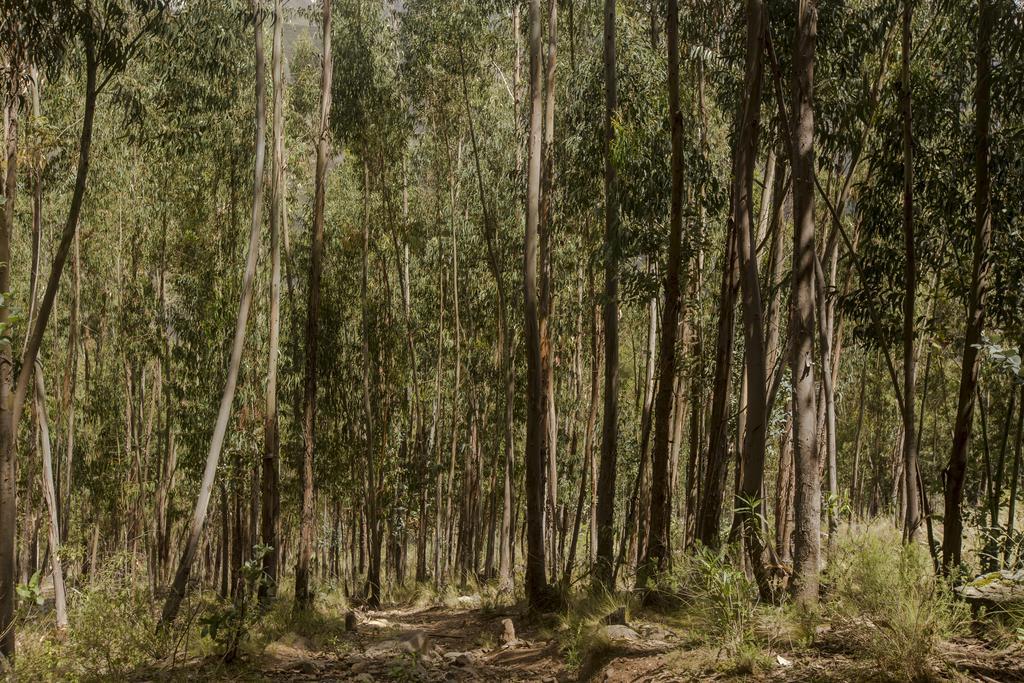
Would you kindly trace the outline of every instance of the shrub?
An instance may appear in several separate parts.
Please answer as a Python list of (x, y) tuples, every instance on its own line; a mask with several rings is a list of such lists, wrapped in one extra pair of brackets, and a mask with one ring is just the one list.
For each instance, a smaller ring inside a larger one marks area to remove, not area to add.
[(152, 597), (146, 588), (134, 585), (118, 572), (104, 572), (94, 577), (92, 584), (81, 591), (72, 591), (69, 596), (69, 615), (70, 627), (63, 639), (56, 636), (50, 624), (51, 615), (41, 615), (37, 620), (25, 624), (19, 635), (17, 671), (20, 680), (60, 681), (78, 681), (109, 680), (122, 678), (162, 657), (169, 649), (168, 637), (157, 633)]
[(894, 530), (874, 530), (844, 539), (838, 544), (829, 572), (832, 594), (828, 606), (834, 626), (846, 641), (869, 654), (886, 675), (898, 680), (915, 680), (928, 676), (929, 662), (939, 641), (959, 630), (966, 621), (965, 607), (955, 601), (949, 585), (935, 577), (927, 550), (919, 544), (903, 545)]

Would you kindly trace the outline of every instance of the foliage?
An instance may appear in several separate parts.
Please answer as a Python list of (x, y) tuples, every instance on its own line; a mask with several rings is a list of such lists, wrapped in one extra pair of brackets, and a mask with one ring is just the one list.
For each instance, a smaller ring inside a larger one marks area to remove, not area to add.
[(29, 680), (52, 681), (93, 681), (122, 679), (164, 657), (170, 651), (172, 636), (157, 631), (153, 603), (147, 589), (134, 583), (121, 573), (122, 563), (114, 561), (93, 578), (89, 585), (69, 595), (69, 621), (75, 626), (60, 638), (45, 622), (30, 623), (27, 630), (21, 634), (17, 665), (19, 677)]
[(930, 557), (922, 545), (902, 545), (895, 531), (875, 528), (862, 534), (847, 536), (837, 543), (829, 570), (831, 593), (827, 608), (835, 628), (847, 642), (871, 656), (886, 675), (901, 680), (918, 680), (929, 674), (932, 656), (938, 643), (961, 630), (966, 622), (966, 606), (955, 601), (950, 586), (933, 575)]

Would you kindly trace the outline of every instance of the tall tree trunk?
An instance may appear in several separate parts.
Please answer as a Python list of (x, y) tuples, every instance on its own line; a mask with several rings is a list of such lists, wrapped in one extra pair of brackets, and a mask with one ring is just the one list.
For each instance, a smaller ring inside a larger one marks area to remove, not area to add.
[(854, 441), (854, 454), (849, 499), (851, 521), (854, 516), (859, 516), (859, 502), (862, 479), (860, 471), (861, 467), (862, 434), (865, 410), (865, 394), (867, 367), (867, 359), (864, 359), (861, 372), (858, 406), (857, 424)]
[(66, 426), (65, 439), (64, 484), (60, 486), (61, 476), (59, 470), (56, 474), (60, 531), (60, 536), (62, 543), (66, 541), (70, 526), (73, 466), (75, 449), (76, 407), (75, 397), (77, 382), (81, 319), (80, 307), (81, 295), (81, 281), (80, 240), (77, 231), (74, 237), (72, 266), (73, 296), (69, 326), (68, 355), (64, 387), (64, 410)]
[(67, 606), (61, 552), (61, 545), (59, 531), (58, 504), (55, 492), (49, 426), (46, 403), (46, 394), (41, 364), (36, 363), (35, 374), (36, 396), (41, 434), (42, 456), (42, 472), (43, 492), (49, 515), (49, 532), (48, 539), (54, 591), (56, 626), (59, 631), (65, 631), (68, 626)]
[(705, 546), (717, 548), (720, 542), (719, 531), (722, 504), (728, 465), (728, 402), (731, 382), (734, 328), (734, 304), (739, 284), (739, 260), (735, 225), (731, 220), (727, 232), (719, 300), (716, 351), (712, 400), (709, 429), (710, 433), (703, 487), (697, 514), (695, 537)]
[(641, 414), (640, 435), (640, 459), (632, 493), (625, 514), (622, 537), (613, 578), (617, 577), (617, 572), (626, 559), (626, 549), (629, 548), (629, 562), (632, 567), (641, 560), (645, 553), (644, 545), (647, 539), (648, 520), (647, 515), (650, 509), (650, 493), (651, 484), (649, 463), (654, 401), (658, 379), (655, 370), (658, 341), (658, 313), (657, 296), (652, 296), (648, 303), (648, 330), (644, 358), (645, 376)]
[[(9, 661), (13, 660), (15, 644), (14, 618), (17, 553), (16, 538), (17, 516), (17, 499), (16, 434), (13, 429), (14, 416), (9, 407), (11, 398), (13, 358), (10, 340), (5, 336), (0, 339), (0, 654)], [(18, 107), (16, 96), (12, 96), (7, 104), (5, 134), (5, 152), (4, 204), (0, 209), (0, 291), (10, 292), (10, 262), (17, 180)], [(8, 326), (10, 311), (5, 297), (0, 303), (0, 325)]]
[(979, 17), (976, 49), (975, 128), (975, 226), (973, 246), (973, 267), (970, 297), (963, 352), (958, 403), (950, 459), (945, 471), (943, 552), (942, 563), (946, 572), (960, 565), (963, 528), (961, 508), (968, 449), (972, 433), (975, 395), (980, 369), (979, 346), (984, 327), (986, 310), (985, 306), (989, 287), (991, 229), (991, 195), (989, 162), (991, 103), (991, 35), (995, 18), (995, 4), (990, 0), (978, 0)]
[(605, 292), (604, 315), (605, 351), (605, 375), (601, 462), (598, 483), (597, 522), (597, 560), (594, 570), (595, 585), (614, 592), (613, 577), (614, 509), (616, 484), (618, 427), (619, 343), (618, 317), (619, 257), (619, 218), (617, 169), (613, 156), (613, 148), (615, 140), (614, 119), (618, 107), (617, 88), (615, 35), (616, 29), (616, 0), (604, 0), (604, 70), (605, 92), (604, 133), (605, 251)]
[(544, 607), (549, 599), (546, 572), (543, 513), (545, 501), (544, 488), (544, 408), (539, 305), (537, 286), (538, 276), (537, 258), (538, 254), (542, 148), (541, 139), (542, 109), (540, 0), (530, 0), (529, 11), (530, 90), (531, 106), (528, 153), (526, 228), (524, 263), (524, 290), (527, 360), (527, 402), (526, 465), (527, 533), (526, 585), (527, 599), (533, 607)]
[(601, 326), (602, 311), (597, 299), (594, 277), (594, 270), (590, 267), (588, 274), (589, 281), (591, 346), (591, 380), (590, 403), (584, 442), (584, 456), (587, 460), (589, 472), (591, 499), (589, 525), (589, 556), (591, 570), (596, 561), (597, 541), (597, 460), (594, 453), (595, 432), (600, 394), (600, 383), (603, 361), (601, 342), (602, 331)]
[[(511, 590), (513, 581), (514, 549), (514, 460), (513, 436), (514, 426), (514, 384), (512, 334), (508, 324), (507, 312), (508, 308), (507, 299), (504, 295), (503, 279), (498, 287), (500, 312), (499, 319), (499, 330), (503, 343), (503, 375), (505, 382), (505, 397), (504, 408), (505, 422), (504, 445), (503, 503), (499, 550), (499, 586), (505, 591)], [(521, 64), (520, 9), (515, 3), (511, 11), (513, 40), (515, 51), (512, 88), (513, 92), (513, 123), (518, 127), (519, 117), (519, 87)], [(515, 177), (517, 182), (521, 179), (522, 163), (521, 145), (517, 141), (516, 149)]]
[(272, 177), (270, 226), (271, 274), (270, 283), (268, 361), (266, 393), (266, 411), (264, 425), (264, 442), (261, 485), (261, 542), (271, 549), (263, 556), (263, 569), (267, 579), (259, 585), (259, 598), (263, 600), (276, 595), (280, 557), (279, 538), (280, 501), (278, 488), (280, 439), (278, 429), (278, 408), (277, 385), (280, 327), (281, 269), (280, 224), (285, 207), (283, 202), (284, 166), (284, 112), (283, 30), (284, 18), (281, 0), (274, 0), (272, 62), (273, 99), (272, 122)]
[[(55, 252), (45, 290), (23, 351), (16, 382), (12, 382), (12, 353), (8, 340), (0, 341), (0, 654), (10, 660), (14, 657), (15, 635), (13, 625), (15, 593), (17, 503), (16, 446), (19, 419), (44, 333), (52, 310), (62, 274), (76, 232), (84, 198), (90, 161), (90, 151), (97, 96), (98, 64), (93, 39), (85, 39), (86, 74), (84, 111), (79, 146), (79, 157), (70, 205), (58, 248)], [(0, 272), (0, 291), (10, 291), (10, 247), (13, 222), (17, 172), (17, 108), (12, 104), (6, 142), (7, 159), (4, 191), (5, 203), (0, 215)], [(0, 325), (9, 323), (9, 309), (5, 302), (0, 304)]]
[(743, 521), (744, 545), (763, 596), (767, 597), (769, 590), (761, 556), (763, 549), (758, 526), (761, 512), (760, 493), (762, 488), (768, 421), (767, 372), (763, 312), (758, 271), (755, 227), (752, 223), (753, 209), (753, 189), (760, 124), (760, 107), (763, 73), (764, 10), (761, 0), (747, 0), (747, 49), (744, 93), (737, 125), (737, 140), (733, 159), (732, 220), (736, 229), (740, 260), (743, 322), (747, 395), (746, 428), (742, 433), (742, 475), (736, 506)]
[(457, 166), (452, 164), (449, 177), (450, 222), (452, 245), (452, 292), (455, 357), (453, 365), (454, 371), (454, 379), (452, 395), (451, 432), (449, 463), (446, 486), (446, 502), (443, 523), (445, 531), (445, 552), (442, 558), (441, 570), (442, 578), (446, 577), (448, 572), (448, 560), (453, 547), (453, 497), (460, 428), (459, 423), (462, 370), (461, 335), (461, 322), (459, 304), (459, 276), (458, 243), (455, 224), (456, 202), (456, 188)]
[[(370, 554), (367, 578), (367, 604), (372, 608), (378, 608), (380, 600), (380, 587), (381, 543), (383, 527), (377, 504), (377, 481), (375, 457), (375, 422), (371, 394), (371, 362), (369, 340), (371, 335), (368, 284), (368, 268), (370, 241), (369, 208), (369, 165), (364, 161), (363, 167), (364, 201), (361, 285), (363, 379), (363, 406), (365, 418), (365, 452), (368, 487), (367, 494), (369, 545)], [(456, 303), (456, 318), (458, 315), (458, 307)]]
[(256, 109), (255, 144), (252, 219), (238, 312), (228, 367), (228, 371), (208, 452), (199, 493), (194, 510), (185, 547), (163, 608), (160, 621), (161, 627), (166, 627), (175, 619), (185, 594), (206, 518), (210, 498), (231, 412), (241, 361), (246, 329), (253, 296), (253, 286), (260, 242), (260, 229), (262, 224), (263, 174), (265, 151), (263, 86), (264, 74), (261, 22), (255, 22), (255, 79)]
[(791, 370), (793, 390), (793, 447), (795, 490), (794, 566), (790, 589), (797, 602), (812, 606), (818, 601), (820, 538), (820, 504), (821, 488), (816, 427), (816, 399), (814, 385), (814, 260), (815, 256), (814, 183), (814, 130), (813, 95), (817, 13), (815, 0), (799, 0), (798, 5), (793, 67), (793, 109), (792, 153), (794, 230), (790, 333), (791, 343)]
[(1003, 566), (1011, 566), (1010, 559), (1011, 552), (1014, 546), (1014, 528), (1017, 497), (1022, 455), (1022, 432), (1024, 432), (1024, 401), (1021, 401), (1018, 410), (1018, 416), (1015, 441), (1014, 459), (1011, 471), (1007, 525), (1006, 531), (1003, 537)]
[(902, 57), (900, 101), (902, 116), (903, 138), (903, 226), (905, 255), (903, 321), (903, 413), (904, 432), (903, 439), (904, 493), (904, 514), (903, 537), (905, 543), (914, 542), (921, 521), (920, 500), (916, 476), (918, 455), (915, 434), (915, 413), (916, 367), (914, 352), (915, 300), (917, 283), (913, 202), (912, 118), (910, 79), (912, 0), (904, 0), (902, 15)]
[[(833, 374), (833, 358), (832, 345), (833, 331), (827, 298), (827, 287), (820, 258), (815, 254), (815, 296), (817, 308), (817, 319), (820, 343), (821, 381), (819, 398), (824, 405), (818, 406), (823, 422), (825, 442), (825, 453), (824, 464), (827, 476), (828, 496), (827, 507), (828, 545), (831, 550), (838, 527), (837, 507), (838, 503), (838, 477), (836, 457), (836, 423)], [(819, 440), (823, 432), (819, 429)]]
[(548, 540), (548, 558), (551, 564), (552, 581), (556, 581), (559, 562), (557, 540), (559, 534), (557, 458), (558, 428), (554, 386), (554, 365), (551, 322), (553, 303), (553, 279), (552, 212), (554, 181), (554, 136), (556, 85), (557, 39), (557, 0), (548, 0), (547, 53), (545, 61), (543, 131), (540, 211), (538, 228), (539, 238), (539, 277), (541, 358), (544, 401), (544, 443), (546, 506), (545, 514)]
[(329, 127), (331, 100), (332, 59), (331, 48), (331, 0), (322, 0), (322, 34), (323, 38), (320, 113), (317, 134), (317, 148), (306, 327), (305, 332), (305, 360), (303, 418), (304, 455), (303, 459), (300, 543), (295, 578), (296, 609), (305, 610), (312, 606), (313, 596), (310, 586), (310, 568), (315, 520), (313, 466), (315, 447), (315, 420), (316, 406), (322, 263), (324, 244), (324, 214), (326, 187), (326, 174), (329, 150)]

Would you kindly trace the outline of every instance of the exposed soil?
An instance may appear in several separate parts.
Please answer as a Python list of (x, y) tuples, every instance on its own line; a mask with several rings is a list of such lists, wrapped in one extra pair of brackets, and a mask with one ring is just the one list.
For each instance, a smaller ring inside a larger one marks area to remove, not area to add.
[[(754, 681), (766, 683), (793, 683), (805, 681), (882, 681), (893, 679), (867, 656), (852, 650), (848, 641), (826, 628), (811, 646), (797, 650), (764, 653), (755, 665), (710, 649), (689, 645), (685, 634), (658, 624), (638, 622), (630, 625), (637, 638), (604, 643), (570, 666), (556, 636), (556, 624), (530, 621), (519, 610), (495, 611), (477, 607), (438, 607), (411, 607), (354, 613), (356, 627), (345, 631), (343, 616), (321, 637), (308, 638), (290, 632), (266, 646), (262, 654), (238, 663), (226, 677), (223, 667), (216, 674), (199, 664), (182, 680), (216, 679), (290, 682), (311, 681), (403, 682), (480, 681), (533, 681), (555, 683), (581, 680), (615, 683), (685, 681)], [(971, 637), (943, 643), (933, 658), (929, 681), (1024, 681), (1024, 647), (1018, 645), (1000, 649)], [(508, 642), (505, 619), (514, 623), (515, 641)]]

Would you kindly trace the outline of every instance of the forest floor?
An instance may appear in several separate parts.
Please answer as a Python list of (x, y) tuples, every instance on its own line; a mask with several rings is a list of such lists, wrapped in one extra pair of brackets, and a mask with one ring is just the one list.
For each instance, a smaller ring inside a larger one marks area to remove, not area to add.
[[(317, 681), (424, 681), (524, 681), (555, 682), (579, 681), (626, 682), (745, 680), (767, 682), (896, 680), (903, 677), (881, 668), (871, 653), (857, 650), (846, 635), (820, 623), (812, 642), (800, 644), (781, 638), (777, 647), (737, 656), (700, 644), (679, 625), (647, 620), (640, 615), (627, 626), (601, 627), (602, 636), (574, 642), (564, 622), (533, 620), (517, 607), (491, 609), (469, 604), (475, 598), (462, 596), (466, 606), (399, 607), (354, 612), (356, 628), (345, 629), (345, 614), (326, 616), (316, 629), (302, 628), (306, 636), (291, 630), (230, 668), (207, 669), (208, 662), (196, 661), (174, 672), (174, 679), (264, 680), (284, 682)], [(927, 681), (1024, 681), (1024, 646), (999, 646), (971, 636), (941, 642), (929, 658)], [(511, 639), (507, 624), (510, 620), (516, 633)]]

